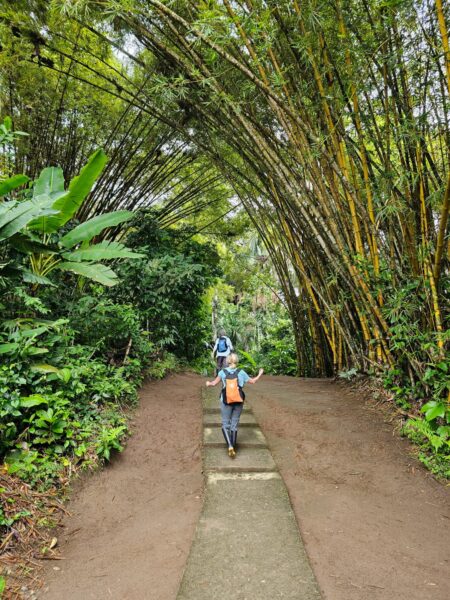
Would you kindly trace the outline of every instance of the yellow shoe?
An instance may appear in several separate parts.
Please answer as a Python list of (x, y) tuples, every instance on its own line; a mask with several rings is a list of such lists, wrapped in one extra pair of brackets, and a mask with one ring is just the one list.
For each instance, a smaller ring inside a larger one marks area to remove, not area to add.
[(230, 458), (235, 458), (236, 453), (233, 447), (229, 447), (228, 450), (228, 454)]

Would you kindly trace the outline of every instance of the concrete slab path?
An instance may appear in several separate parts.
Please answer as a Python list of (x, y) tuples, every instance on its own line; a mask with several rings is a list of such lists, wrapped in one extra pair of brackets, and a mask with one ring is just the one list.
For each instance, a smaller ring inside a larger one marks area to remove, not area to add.
[(321, 596), (306, 554), (286, 488), (267, 447), (265, 439), (247, 403), (242, 418), (242, 424), (238, 436), (238, 452), (234, 460), (228, 457), (221, 433), (217, 391), (205, 389), (203, 393), (204, 426), (203, 439), (203, 464), (206, 477), (205, 500), (177, 600), (275, 600), (320, 600)]

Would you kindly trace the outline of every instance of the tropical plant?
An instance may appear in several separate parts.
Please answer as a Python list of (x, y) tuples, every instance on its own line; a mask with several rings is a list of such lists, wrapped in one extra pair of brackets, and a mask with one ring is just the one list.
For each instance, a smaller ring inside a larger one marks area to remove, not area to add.
[[(116, 285), (117, 281), (116, 273), (101, 261), (123, 258), (141, 258), (139, 254), (127, 249), (123, 244), (104, 240), (98, 243), (89, 243), (105, 229), (114, 227), (130, 219), (134, 214), (130, 211), (118, 211), (99, 215), (79, 224), (67, 231), (67, 225), (73, 219), (88, 195), (106, 163), (106, 156), (102, 150), (97, 150), (65, 190), (63, 174), (61, 168), (51, 167), (45, 168), (33, 186), (31, 198), (22, 201), (12, 200), (0, 204), (0, 242), (5, 241), (15, 250), (25, 255), (27, 267), (23, 267), (20, 263), (15, 265), (16, 271), (20, 271), (25, 281), (38, 285), (42, 284), (53, 285), (48, 275), (54, 270), (70, 271), (108, 286)], [(6, 194), (24, 183), (23, 176), (4, 180), (0, 193)], [(14, 268), (7, 263), (9, 272)]]
[(143, 329), (148, 332), (149, 338), (160, 350), (167, 349), (180, 358), (192, 360), (204, 350), (204, 341), (209, 338), (209, 310), (204, 301), (205, 291), (214, 281), (220, 270), (218, 266), (219, 258), (214, 248), (209, 243), (201, 243), (193, 238), (192, 228), (163, 229), (159, 226), (157, 216), (153, 212), (139, 213), (126, 240), (127, 245), (145, 256), (142, 260), (124, 263), (117, 268), (122, 282), (111, 291), (111, 296), (117, 304), (131, 303), (139, 312)]

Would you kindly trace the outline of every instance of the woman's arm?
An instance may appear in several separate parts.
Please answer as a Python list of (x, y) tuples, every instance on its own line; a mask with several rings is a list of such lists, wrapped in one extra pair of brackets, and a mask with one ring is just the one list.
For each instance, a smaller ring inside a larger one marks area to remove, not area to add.
[(218, 376), (212, 381), (206, 381), (206, 386), (208, 387), (217, 385), (221, 380), (222, 379)]
[(257, 376), (253, 378), (249, 378), (248, 383), (253, 384), (257, 382), (260, 378), (264, 372), (265, 371), (261, 368)]

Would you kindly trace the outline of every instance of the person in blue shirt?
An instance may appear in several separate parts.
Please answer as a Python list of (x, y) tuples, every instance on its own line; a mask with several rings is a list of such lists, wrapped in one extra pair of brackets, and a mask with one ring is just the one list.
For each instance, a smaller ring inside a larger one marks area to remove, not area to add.
[(254, 384), (259, 380), (264, 371), (260, 369), (258, 375), (252, 379), (245, 371), (237, 367), (239, 360), (237, 354), (231, 353), (228, 357), (228, 366), (220, 370), (216, 378), (212, 381), (205, 382), (207, 387), (214, 386), (222, 381), (222, 389), (220, 397), (222, 422), (222, 430), (228, 449), (228, 455), (233, 459), (236, 454), (237, 432), (245, 398), (243, 388), (246, 383)]
[(225, 331), (222, 329), (218, 332), (218, 336), (215, 342), (212, 352), (213, 359), (217, 360), (216, 370), (216, 374), (227, 365), (227, 361), (228, 357), (233, 350), (233, 346), (231, 341), (229, 337), (227, 336)]

